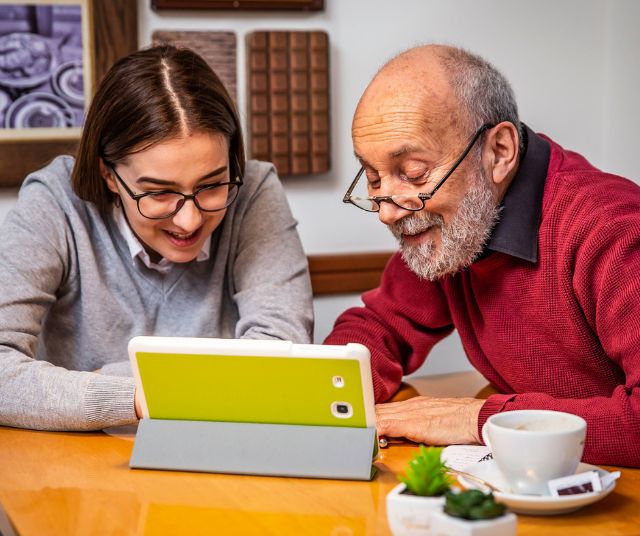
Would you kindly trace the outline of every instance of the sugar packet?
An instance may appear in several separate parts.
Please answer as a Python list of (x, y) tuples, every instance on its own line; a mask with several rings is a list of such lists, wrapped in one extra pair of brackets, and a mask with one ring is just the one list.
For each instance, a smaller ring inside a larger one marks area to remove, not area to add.
[(607, 488), (616, 480), (621, 476), (619, 471), (605, 474), (601, 476), (598, 471), (592, 470), (551, 480), (547, 483), (551, 496), (556, 497), (588, 493), (599, 492)]

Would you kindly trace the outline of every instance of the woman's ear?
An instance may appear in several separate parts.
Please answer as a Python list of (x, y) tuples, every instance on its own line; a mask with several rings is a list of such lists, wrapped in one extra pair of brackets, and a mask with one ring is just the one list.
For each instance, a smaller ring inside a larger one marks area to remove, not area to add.
[(107, 166), (102, 158), (99, 158), (99, 165), (100, 173), (107, 186), (110, 191), (117, 195), (119, 195), (118, 189), (110, 167)]
[(514, 124), (510, 122), (505, 121), (500, 123), (491, 129), (488, 136), (487, 145), (490, 149), (490, 164), (492, 182), (499, 187), (503, 186), (509, 182), (518, 166), (519, 146), (519, 134), (518, 130)]

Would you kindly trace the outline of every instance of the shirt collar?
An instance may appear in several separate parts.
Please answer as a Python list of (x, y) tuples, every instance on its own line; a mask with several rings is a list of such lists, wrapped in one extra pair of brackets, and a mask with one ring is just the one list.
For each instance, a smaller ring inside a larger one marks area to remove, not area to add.
[[(166, 274), (171, 270), (175, 263), (163, 258), (157, 263), (153, 262), (148, 253), (142, 245), (131, 229), (121, 207), (113, 203), (112, 214), (118, 229), (126, 241), (132, 260), (138, 257), (147, 268)], [(209, 235), (203, 244), (202, 248), (196, 257), (196, 261), (204, 261), (209, 259), (210, 253), (211, 234)]]
[(517, 172), (503, 199), (500, 219), (493, 231), (486, 248), (490, 250), (505, 253), (533, 263), (537, 263), (538, 253), (538, 233), (542, 208), (542, 202), (550, 155), (550, 144), (523, 124), (523, 131), (525, 142), (524, 154)]

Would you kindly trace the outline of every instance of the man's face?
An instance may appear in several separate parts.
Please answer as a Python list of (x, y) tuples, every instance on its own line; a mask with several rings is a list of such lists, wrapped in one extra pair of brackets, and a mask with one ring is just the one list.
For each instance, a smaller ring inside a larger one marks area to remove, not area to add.
[[(481, 251), (498, 217), (499, 210), (496, 194), (482, 167), (481, 158), (482, 138), (477, 145), (420, 212), (407, 211), (388, 202), (381, 203), (379, 216), (400, 242), (402, 256), (412, 271), (422, 278), (434, 280), (456, 272), (472, 263)], [(359, 107), (353, 125), (353, 136), (355, 151), (365, 169), (369, 196), (410, 195), (430, 191), (452, 166), (463, 151), (474, 133), (458, 124), (436, 121), (413, 103), (406, 107), (396, 102), (394, 106), (376, 114), (370, 106)]]

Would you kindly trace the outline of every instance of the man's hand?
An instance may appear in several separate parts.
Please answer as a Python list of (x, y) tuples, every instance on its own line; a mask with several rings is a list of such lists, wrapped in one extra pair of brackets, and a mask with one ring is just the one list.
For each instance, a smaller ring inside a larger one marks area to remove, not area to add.
[(477, 425), (479, 412), (485, 401), (472, 398), (435, 398), (420, 396), (403, 401), (376, 405), (377, 430), (379, 435), (393, 437), (404, 437), (413, 441), (433, 445), (466, 444), (479, 444)]

